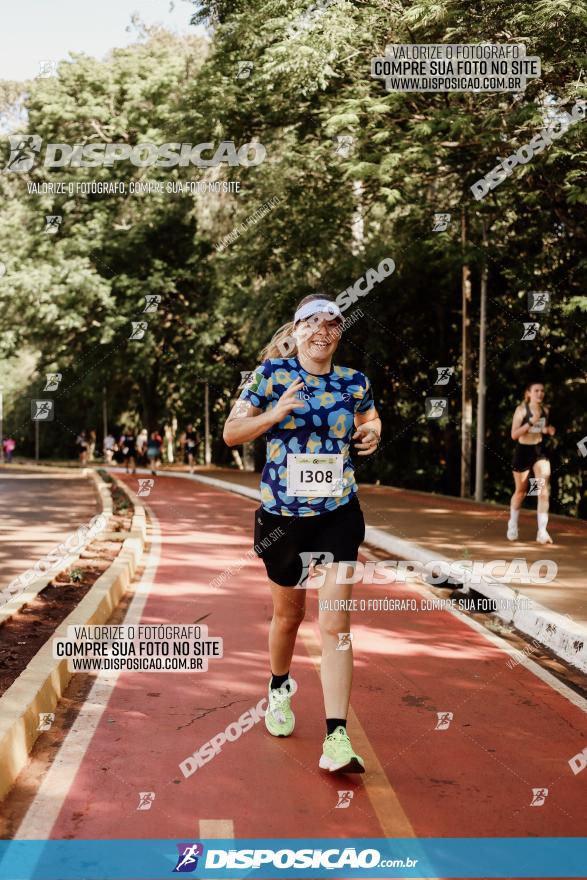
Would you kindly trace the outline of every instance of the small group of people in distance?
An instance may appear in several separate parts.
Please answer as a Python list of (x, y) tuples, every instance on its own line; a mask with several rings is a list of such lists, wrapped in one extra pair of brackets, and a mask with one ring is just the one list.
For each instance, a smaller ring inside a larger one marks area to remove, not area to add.
[[(118, 437), (109, 432), (104, 439), (103, 448), (103, 459), (106, 464), (118, 463), (124, 465), (127, 473), (136, 473), (136, 467), (148, 467), (154, 475), (163, 461), (169, 464), (176, 462), (177, 452), (193, 474), (201, 439), (193, 424), (189, 423), (179, 438), (175, 437), (170, 427), (166, 425), (163, 431), (143, 429), (137, 433), (131, 426), (125, 426)], [(76, 440), (80, 465), (84, 465), (94, 460), (95, 440), (96, 432), (82, 430)], [(93, 436), (93, 446), (90, 440)]]
[(95, 461), (96, 440), (97, 436), (95, 430), (85, 431), (87, 430), (82, 430), (76, 438), (75, 443), (80, 464), (84, 465), (91, 461)]

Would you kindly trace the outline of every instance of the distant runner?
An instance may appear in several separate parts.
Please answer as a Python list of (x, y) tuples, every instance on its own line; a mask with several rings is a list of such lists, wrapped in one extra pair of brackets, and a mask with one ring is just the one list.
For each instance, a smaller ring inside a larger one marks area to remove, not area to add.
[(519, 511), (529, 490), (529, 476), (531, 470), (537, 482), (537, 542), (541, 544), (554, 543), (547, 530), (549, 505), (549, 483), (551, 471), (550, 462), (542, 442), (543, 435), (552, 436), (556, 433), (555, 428), (549, 424), (549, 411), (543, 404), (545, 391), (543, 383), (531, 383), (526, 387), (524, 401), (515, 410), (512, 422), (511, 437), (516, 443), (512, 464), (515, 489), (511, 499), (507, 536), (507, 540), (514, 541), (518, 539), (518, 527)]
[(11, 463), (12, 461), (14, 451), (16, 447), (16, 441), (10, 436), (3, 441), (3, 448), (5, 456), (6, 463)]
[(113, 461), (114, 453), (117, 448), (115, 439), (112, 434), (108, 434), (104, 439), (103, 446), (104, 461), (109, 464)]
[(147, 444), (147, 455), (152, 474), (155, 475), (160, 464), (162, 443), (162, 438), (157, 431), (152, 431)]
[(87, 435), (85, 430), (82, 430), (76, 439), (76, 445), (78, 449), (78, 454), (79, 462), (81, 466), (85, 466), (87, 464), (88, 456), (88, 440)]
[(127, 427), (124, 434), (120, 437), (118, 445), (122, 453), (127, 475), (129, 472), (129, 468), (132, 468), (132, 474), (136, 474), (136, 439), (135, 434), (130, 431)]
[(184, 453), (187, 457), (187, 461), (190, 473), (194, 472), (195, 457), (200, 440), (199, 436), (192, 423), (187, 425), (186, 430), (182, 436), (181, 443)]

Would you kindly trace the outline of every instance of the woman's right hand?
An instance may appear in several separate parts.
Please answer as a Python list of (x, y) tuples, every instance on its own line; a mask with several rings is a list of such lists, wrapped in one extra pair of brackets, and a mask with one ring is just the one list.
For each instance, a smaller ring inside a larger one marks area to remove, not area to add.
[(302, 379), (297, 379), (285, 391), (278, 400), (277, 404), (270, 410), (270, 413), (274, 424), (278, 423), (296, 409), (305, 405), (304, 401), (296, 396), (303, 387), (304, 383)]

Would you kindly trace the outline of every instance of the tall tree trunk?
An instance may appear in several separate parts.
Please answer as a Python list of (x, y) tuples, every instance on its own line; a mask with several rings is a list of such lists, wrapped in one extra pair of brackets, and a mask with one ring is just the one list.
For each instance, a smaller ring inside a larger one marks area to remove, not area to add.
[(486, 377), (486, 343), (488, 270), (487, 253), (488, 242), (487, 233), (487, 221), (483, 217), (482, 222), (483, 248), (483, 257), (480, 288), (480, 300), (479, 363), (477, 394), (477, 425), (476, 448), (475, 501), (482, 501), (484, 497), (484, 475), (485, 467), (484, 462)]
[(158, 393), (159, 364), (156, 361), (147, 378), (139, 380), (139, 384), (143, 409), (143, 426), (150, 432), (160, 427), (158, 423), (159, 419), (161, 404)]
[(364, 228), (363, 205), (364, 183), (359, 180), (354, 180), (352, 185), (353, 191), (354, 212), (353, 212), (351, 232), (351, 251), (354, 256), (360, 255), (364, 247)]
[(461, 428), (461, 497), (469, 497), (471, 484), (472, 412), (471, 381), (471, 324), (470, 320), (471, 298), (471, 271), (467, 261), (466, 248), (468, 241), (468, 218), (466, 208), (464, 205), (461, 210), (462, 277), (462, 405)]

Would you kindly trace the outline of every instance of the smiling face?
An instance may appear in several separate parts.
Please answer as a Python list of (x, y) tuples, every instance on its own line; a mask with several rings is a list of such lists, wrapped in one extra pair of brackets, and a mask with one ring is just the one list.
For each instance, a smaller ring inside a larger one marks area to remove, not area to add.
[(542, 403), (544, 399), (545, 393), (544, 385), (540, 383), (534, 383), (528, 388), (527, 392), (527, 396), (530, 404), (534, 404), (537, 405)]
[(296, 326), (296, 331), (301, 331), (297, 334), (298, 352), (304, 356), (321, 363), (327, 363), (331, 358), (338, 345), (340, 335), (341, 319), (331, 319), (329, 315), (323, 314), (324, 319), (317, 325), (302, 321)]

